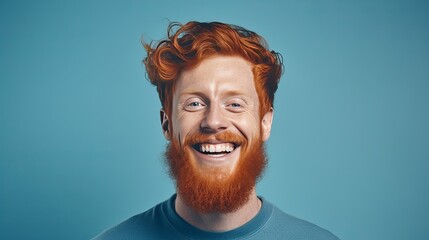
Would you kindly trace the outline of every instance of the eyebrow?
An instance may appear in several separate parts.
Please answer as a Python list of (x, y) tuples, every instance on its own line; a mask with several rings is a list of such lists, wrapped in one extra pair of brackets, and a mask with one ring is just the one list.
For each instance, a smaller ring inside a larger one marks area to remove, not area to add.
[[(185, 95), (195, 95), (203, 97), (207, 96), (206, 95), (203, 91), (197, 90), (193, 91), (191, 88), (191, 90), (187, 90), (181, 93), (180, 96), (181, 97)], [(240, 96), (249, 97), (249, 96), (238, 90), (230, 90), (223, 93), (222, 92), (222, 96)]]

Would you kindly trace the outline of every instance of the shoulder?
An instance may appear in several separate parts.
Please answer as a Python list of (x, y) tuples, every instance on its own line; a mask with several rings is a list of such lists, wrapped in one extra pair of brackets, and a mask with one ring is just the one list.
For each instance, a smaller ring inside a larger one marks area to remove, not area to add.
[(298, 218), (284, 212), (275, 206), (265, 200), (264, 201), (268, 204), (272, 205), (272, 213), (270, 218), (265, 227), (261, 229), (261, 233), (264, 232), (272, 239), (289, 239), (324, 240), (338, 240), (340, 239), (329, 231), (307, 221)]
[(163, 226), (163, 221), (162, 202), (154, 207), (142, 213), (136, 215), (120, 223), (119, 224), (104, 231), (97, 236), (91, 240), (131, 239), (135, 240), (142, 239), (156, 239), (158, 233), (159, 228)]

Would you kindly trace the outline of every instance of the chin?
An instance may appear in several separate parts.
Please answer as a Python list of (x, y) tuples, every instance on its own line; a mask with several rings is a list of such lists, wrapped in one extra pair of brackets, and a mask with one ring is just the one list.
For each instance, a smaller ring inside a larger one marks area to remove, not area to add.
[[(173, 141), (168, 145), (165, 157), (170, 168), (170, 174), (175, 181), (179, 193), (188, 206), (201, 213), (227, 213), (234, 212), (247, 202), (266, 166), (266, 160), (264, 148), (262, 141), (256, 141), (249, 147), (244, 141), (227, 154), (224, 155), (220, 152), (213, 154), (206, 154), (195, 149), (195, 144), (184, 144), (189, 147), (181, 148), (177, 141)], [(227, 139), (222, 142), (234, 142)]]

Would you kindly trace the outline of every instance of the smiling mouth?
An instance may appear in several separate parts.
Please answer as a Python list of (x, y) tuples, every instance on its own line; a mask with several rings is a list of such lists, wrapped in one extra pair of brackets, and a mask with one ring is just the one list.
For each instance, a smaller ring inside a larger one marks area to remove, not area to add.
[(228, 154), (235, 150), (238, 146), (237, 144), (231, 143), (215, 143), (217, 144), (211, 143), (200, 143), (198, 144), (194, 144), (193, 147), (194, 149), (203, 154), (209, 155)]

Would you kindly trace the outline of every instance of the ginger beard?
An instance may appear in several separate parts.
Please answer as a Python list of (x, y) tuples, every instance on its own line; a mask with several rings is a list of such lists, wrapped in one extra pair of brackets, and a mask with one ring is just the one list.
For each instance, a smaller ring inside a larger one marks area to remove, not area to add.
[(179, 141), (173, 138), (168, 145), (165, 153), (165, 157), (169, 167), (171, 177), (175, 180), (178, 191), (188, 206), (200, 213), (230, 213), (235, 211), (248, 202), (250, 195), (263, 172), (266, 166), (266, 156), (263, 142), (259, 135), (255, 140), (253, 144), (249, 146), (247, 140), (240, 135), (225, 131), (214, 135), (217, 141), (228, 143), (229, 142), (241, 147), (233, 151), (241, 150), (239, 159), (236, 165), (232, 170), (228, 167), (199, 167), (190, 150), (197, 144), (208, 142), (209, 138), (213, 139), (213, 135), (203, 134), (196, 134), (187, 137), (183, 146), (181, 147)]

